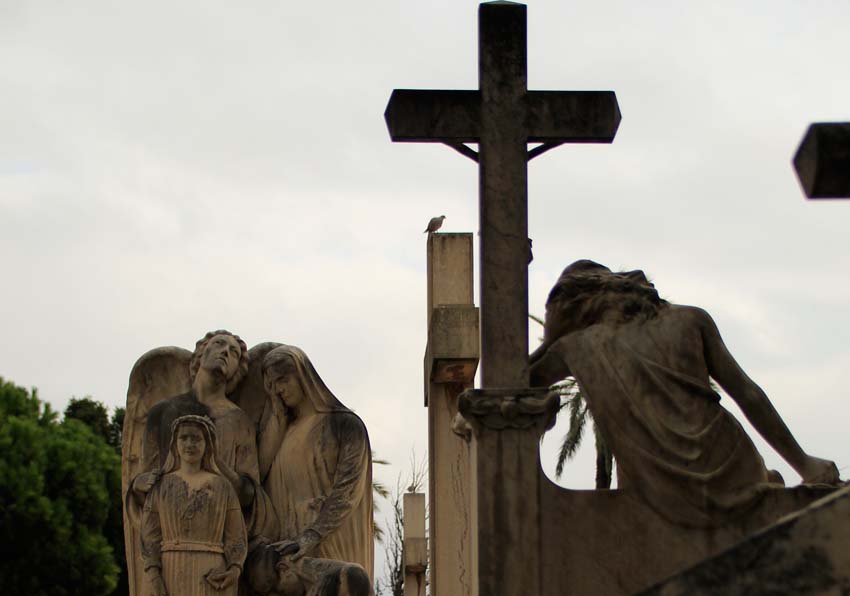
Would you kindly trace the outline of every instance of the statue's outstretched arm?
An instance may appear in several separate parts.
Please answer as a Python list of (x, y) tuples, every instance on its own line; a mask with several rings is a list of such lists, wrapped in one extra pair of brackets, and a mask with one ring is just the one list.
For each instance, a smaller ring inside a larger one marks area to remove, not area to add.
[(754, 427), (768, 442), (800, 475), (804, 482), (835, 484), (839, 481), (838, 471), (834, 462), (810, 456), (804, 452), (762, 389), (752, 381), (735, 360), (725, 345), (713, 320), (707, 312), (694, 308), (694, 312), (699, 324), (703, 343), (704, 356), (709, 373), (736, 402)]
[(555, 383), (562, 380), (571, 375), (568, 365), (564, 357), (563, 343), (566, 338), (563, 338), (550, 344), (543, 350), (539, 349), (530, 356), (530, 384), (535, 387), (550, 386)]

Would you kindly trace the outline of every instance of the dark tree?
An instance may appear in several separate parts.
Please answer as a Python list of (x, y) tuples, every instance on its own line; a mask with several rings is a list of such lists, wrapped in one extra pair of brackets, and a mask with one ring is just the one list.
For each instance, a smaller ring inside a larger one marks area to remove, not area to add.
[(35, 390), (28, 391), (0, 378), (0, 484), (0, 585), (4, 594), (27, 594), (43, 596), (69, 596), (79, 594), (106, 596), (115, 591), (120, 573), (115, 554), (106, 535), (116, 495), (120, 495), (120, 459), (112, 448), (85, 424), (72, 418), (59, 422), (55, 413), (38, 399)]
[(64, 418), (79, 420), (88, 426), (93, 432), (107, 441), (109, 441), (110, 427), (110, 421), (106, 407), (101, 403), (94, 400), (89, 396), (82, 398), (78, 398), (72, 397), (64, 412)]

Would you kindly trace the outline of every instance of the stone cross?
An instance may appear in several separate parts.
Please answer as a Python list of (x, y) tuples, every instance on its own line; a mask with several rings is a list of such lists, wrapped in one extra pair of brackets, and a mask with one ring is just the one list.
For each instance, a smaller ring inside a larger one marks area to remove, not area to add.
[[(564, 143), (611, 143), (619, 125), (620, 114), (615, 94), (610, 91), (590, 91), (568, 92), (527, 90), (526, 47), (526, 5), (499, 1), (479, 5), (479, 89), (468, 91), (395, 89), (384, 114), (392, 140), (403, 142), (442, 142), (479, 163), (480, 197), (480, 233), (481, 387), (528, 387), (528, 274), (529, 248), (527, 216), (527, 161), (547, 150)], [(464, 143), (478, 143), (477, 152)], [(542, 143), (529, 151), (528, 143)]]
[(803, 190), (810, 199), (839, 198), (850, 198), (850, 122), (843, 123), (814, 123), (808, 129), (793, 160)]

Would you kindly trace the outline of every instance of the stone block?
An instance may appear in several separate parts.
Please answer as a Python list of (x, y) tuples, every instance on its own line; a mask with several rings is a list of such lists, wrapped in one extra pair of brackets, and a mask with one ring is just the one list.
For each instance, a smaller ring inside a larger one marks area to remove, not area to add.
[(464, 305), (438, 306), (433, 311), (424, 361), (426, 406), (428, 402), (428, 392), (431, 383), (471, 383), (475, 376), (480, 355), (479, 344), (479, 312), (477, 307)]
[(473, 238), (471, 233), (429, 233), (427, 248), (427, 314), (429, 322), (434, 308), (443, 305), (473, 305)]
[(843, 123), (814, 123), (808, 129), (798, 149), (793, 161), (801, 185), (806, 195), (811, 199), (836, 198), (850, 198), (850, 122)]
[(706, 596), (720, 594), (728, 596), (763, 596), (781, 594), (820, 596), (850, 594), (850, 486), (810, 505), (715, 556), (643, 592), (641, 596)]

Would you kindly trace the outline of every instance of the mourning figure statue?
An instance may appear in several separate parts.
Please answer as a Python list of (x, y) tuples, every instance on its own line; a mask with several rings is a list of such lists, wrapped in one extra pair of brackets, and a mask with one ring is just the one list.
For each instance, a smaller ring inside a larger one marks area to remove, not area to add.
[(260, 425), (259, 458), (263, 486), (279, 514), (279, 533), (253, 551), (248, 564), (249, 582), (258, 593), (286, 596), (316, 595), (367, 596), (371, 593), (371, 575), (373, 567), (373, 529), (371, 483), (371, 452), (366, 428), (360, 418), (339, 402), (320, 378), (306, 354), (297, 347), (284, 345), (270, 351), (263, 360), (263, 377), (269, 400)]
[(146, 496), (141, 522), (141, 547), (146, 578), (151, 596), (236, 596), (239, 578), (247, 552), (247, 535), (239, 499), (231, 481), (224, 477), (218, 464), (215, 424), (206, 416), (184, 415), (174, 420), (171, 425), (170, 441), (165, 464)]
[(662, 299), (642, 271), (618, 272), (584, 259), (567, 266), (547, 298), (544, 343), (530, 357), (532, 385), (548, 385), (571, 375), (576, 378), (600, 432), (616, 457), (619, 488), (629, 488), (667, 520), (692, 527), (718, 526), (748, 511), (777, 477), (769, 473), (760, 454), (735, 418), (724, 409), (710, 383), (712, 378), (735, 400), (754, 427), (802, 478), (804, 483), (835, 484), (840, 479), (834, 462), (811, 456), (801, 448), (761, 388), (745, 374), (726, 347), (712, 318), (701, 308), (671, 304)]

